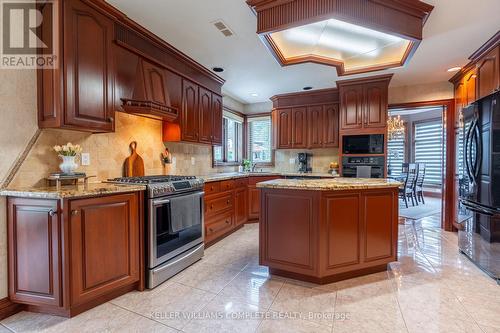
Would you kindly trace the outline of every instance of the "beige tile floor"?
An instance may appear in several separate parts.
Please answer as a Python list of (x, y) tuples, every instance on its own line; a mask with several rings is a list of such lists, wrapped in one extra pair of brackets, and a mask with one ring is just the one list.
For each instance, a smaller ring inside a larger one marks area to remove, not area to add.
[(258, 225), (248, 225), (207, 250), (204, 259), (152, 291), (132, 292), (71, 319), (23, 312), (1, 321), (0, 332), (177, 332), (349, 332), (419, 332), (500, 332), (500, 287), (458, 252), (456, 235), (437, 229), (438, 220), (437, 216), (414, 221), (408, 220), (399, 228), (399, 261), (391, 264), (389, 271), (327, 285), (316, 285), (269, 275), (266, 268), (258, 265)]

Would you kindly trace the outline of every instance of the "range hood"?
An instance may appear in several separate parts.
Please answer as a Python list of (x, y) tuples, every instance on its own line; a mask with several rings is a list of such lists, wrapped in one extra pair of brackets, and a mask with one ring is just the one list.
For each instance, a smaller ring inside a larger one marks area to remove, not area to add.
[(141, 59), (138, 63), (136, 75), (136, 80), (132, 98), (122, 98), (122, 107), (125, 112), (141, 116), (164, 121), (173, 121), (177, 119), (179, 113), (178, 109), (171, 106), (169, 94), (166, 82), (166, 70), (156, 65)]

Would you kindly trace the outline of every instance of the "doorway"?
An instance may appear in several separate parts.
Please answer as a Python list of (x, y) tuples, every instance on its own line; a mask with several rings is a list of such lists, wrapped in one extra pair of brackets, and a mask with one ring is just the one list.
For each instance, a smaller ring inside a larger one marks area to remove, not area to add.
[[(407, 183), (407, 192), (414, 192), (413, 195), (401, 194), (400, 202), (400, 217), (406, 219), (419, 220), (421, 224), (433, 228), (441, 228), (452, 231), (454, 199), (453, 183), (455, 158), (454, 127), (454, 105), (453, 100), (436, 101), (402, 104), (389, 106), (389, 117), (400, 117), (404, 124), (404, 134), (388, 139), (387, 148), (388, 176), (405, 182), (408, 168), (415, 173), (415, 181)], [(403, 197), (407, 197), (406, 204)], [(447, 181), (451, 178), (451, 183)]]

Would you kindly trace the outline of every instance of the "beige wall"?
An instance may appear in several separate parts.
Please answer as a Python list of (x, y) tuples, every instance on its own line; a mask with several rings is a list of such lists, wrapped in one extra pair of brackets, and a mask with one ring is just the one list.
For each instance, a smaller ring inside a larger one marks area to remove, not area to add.
[[(9, 172), (37, 130), (36, 105), (35, 82), (35, 72), (30, 70), (0, 70), (0, 172), (0, 187), (2, 186)], [(6, 224), (6, 212), (5, 208), (6, 202), (5, 198), (0, 197), (0, 299), (7, 296), (7, 265)]]
[(449, 99), (453, 98), (453, 85), (448, 82), (438, 82), (436, 83), (422, 84), (394, 87), (389, 87), (389, 104), (403, 103)]

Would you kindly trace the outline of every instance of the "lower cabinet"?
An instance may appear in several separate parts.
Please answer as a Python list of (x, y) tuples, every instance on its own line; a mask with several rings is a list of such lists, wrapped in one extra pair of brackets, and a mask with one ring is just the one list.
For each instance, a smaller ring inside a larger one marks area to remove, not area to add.
[(142, 194), (138, 192), (82, 199), (46, 200), (23, 198), (8, 198), (9, 277), (9, 297), (13, 302), (27, 304), (28, 310), (66, 316), (70, 317), (134, 289), (142, 290), (144, 285), (143, 262), (143, 219), (141, 212)]
[(248, 200), (248, 190), (246, 187), (242, 187), (235, 190), (235, 194), (234, 198), (235, 202), (234, 212), (235, 220), (235, 225), (238, 226), (243, 224), (247, 222), (248, 218), (248, 213), (247, 215), (248, 209), (247, 210)]
[(251, 220), (257, 220), (259, 219), (260, 211), (260, 190), (254, 185), (249, 185), (248, 188), (248, 198), (249, 196), (248, 204), (249, 202), (248, 209), (248, 219)]

